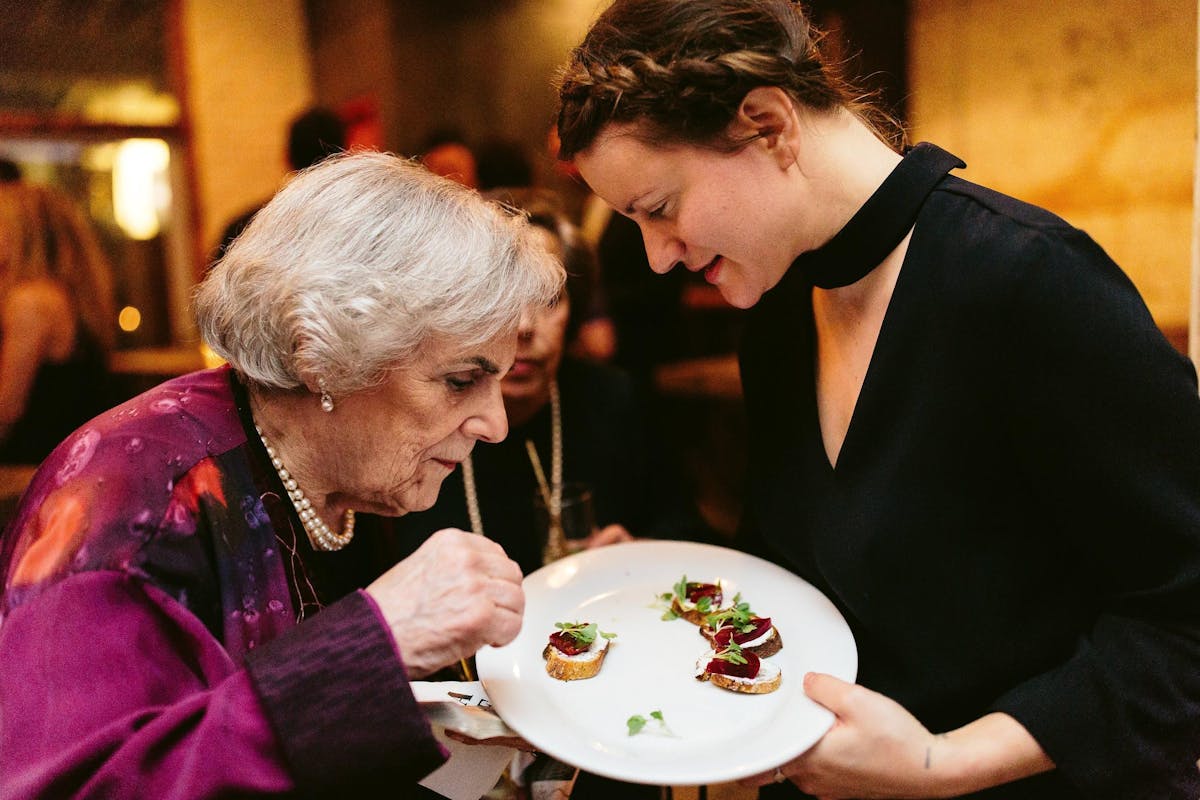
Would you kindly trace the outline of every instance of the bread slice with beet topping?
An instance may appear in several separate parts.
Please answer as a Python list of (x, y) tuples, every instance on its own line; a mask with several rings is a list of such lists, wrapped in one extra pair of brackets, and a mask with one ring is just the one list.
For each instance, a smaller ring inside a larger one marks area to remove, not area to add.
[(551, 634), (542, 654), (546, 662), (546, 671), (553, 678), (565, 681), (588, 679), (597, 675), (608, 653), (610, 641), (617, 635), (600, 631), (595, 623), (577, 622), (569, 623), (559, 622), (554, 624), (559, 630)]
[(699, 626), (705, 624), (705, 619), (708, 615), (724, 610), (723, 601), (723, 591), (720, 583), (688, 582), (686, 574), (673, 586), (673, 592), (663, 595), (663, 599), (670, 599), (671, 611), (674, 615)]
[(722, 611), (707, 615), (699, 630), (700, 634), (707, 639), (714, 650), (718, 650), (732, 642), (740, 646), (742, 650), (752, 652), (762, 658), (770, 657), (782, 649), (782, 639), (777, 629), (773, 625), (770, 617), (759, 617), (751, 610), (748, 603), (741, 601), (740, 594), (735, 596), (731, 607)]
[(750, 694), (767, 694), (775, 691), (781, 686), (782, 678), (781, 668), (761, 659), (752, 652), (744, 651), (734, 643), (716, 650), (710, 650), (700, 657), (696, 665), (696, 680), (708, 681), (721, 688), (734, 692)]

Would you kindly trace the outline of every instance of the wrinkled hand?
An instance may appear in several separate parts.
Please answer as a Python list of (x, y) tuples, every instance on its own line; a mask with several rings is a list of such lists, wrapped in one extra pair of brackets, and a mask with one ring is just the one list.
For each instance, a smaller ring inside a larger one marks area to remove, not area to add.
[(634, 541), (634, 538), (624, 526), (617, 524), (611, 524), (591, 534), (584, 542), (584, 549), (591, 549), (614, 544)]
[(453, 528), (433, 533), (417, 551), (377, 579), (366, 590), (377, 603), (392, 632), (410, 677), (422, 677), (473, 653), (485, 644), (504, 645), (519, 633), (524, 606), (521, 570), (494, 541)]
[[(825, 674), (810, 673), (805, 676), (804, 687), (809, 697), (835, 714), (835, 724), (816, 745), (794, 760), (782, 766), (780, 772), (804, 791), (824, 800), (894, 798), (931, 798), (945, 795), (947, 787), (938, 785), (943, 772), (935, 769), (945, 740), (932, 734), (902, 706), (883, 695)], [(774, 771), (752, 777), (744, 782), (757, 786), (777, 780)]]

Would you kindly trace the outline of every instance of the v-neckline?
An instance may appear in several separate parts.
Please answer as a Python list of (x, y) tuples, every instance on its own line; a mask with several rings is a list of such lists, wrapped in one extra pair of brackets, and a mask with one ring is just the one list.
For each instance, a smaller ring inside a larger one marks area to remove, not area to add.
[[(896, 312), (896, 297), (904, 285), (910, 253), (917, 237), (916, 223), (924, 202), (952, 169), (966, 166), (957, 157), (931, 144), (921, 143), (907, 151), (902, 159), (871, 196), (829, 242), (796, 258), (789, 269), (789, 284), (805, 286), (810, 340), (808, 369), (812, 394), (812, 426), (824, 465), (830, 474), (845, 472), (847, 448), (852, 448), (864, 413), (865, 400), (868, 405), (878, 378), (880, 355), (887, 343), (891, 320)], [(844, 434), (835, 454), (826, 447), (820, 412), (820, 400), (817, 389), (817, 335), (812, 293), (812, 286), (834, 289), (856, 282), (878, 268), (907, 238), (910, 242), (901, 262), (865, 367), (862, 383), (855, 395)]]
[(826, 445), (821, 423), (817, 368), (817, 352), (818, 340), (815, 321), (815, 315), (810, 292), (809, 299), (809, 325), (811, 340), (809, 363), (809, 384), (812, 392), (811, 415), (810, 422), (820, 456), (827, 473), (836, 476), (845, 472), (847, 450), (857, 438), (855, 431), (864, 425), (863, 416), (870, 413), (871, 399), (876, 392), (874, 386), (884, 379), (879, 377), (882, 370), (886, 378), (886, 366), (878, 356), (885, 352), (891, 338), (889, 333), (895, 326), (894, 318), (900, 313), (896, 299), (908, 282), (905, 276), (911, 271), (906, 269), (917, 235), (914, 229), (889, 297), (866, 366), (862, 383), (854, 399), (846, 429), (835, 458), (831, 457)]

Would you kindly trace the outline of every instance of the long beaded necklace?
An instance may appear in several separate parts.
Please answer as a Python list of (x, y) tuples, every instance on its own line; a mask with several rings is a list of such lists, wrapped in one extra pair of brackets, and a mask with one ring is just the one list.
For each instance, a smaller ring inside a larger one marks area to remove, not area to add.
[(272, 465), (275, 469), (298, 515), (302, 525), (314, 549), (327, 552), (339, 550), (348, 545), (354, 536), (355, 516), (353, 509), (347, 509), (344, 513), (341, 533), (335, 533), (319, 515), (312, 506), (311, 502), (285, 467), (260, 427), (256, 423), (255, 428), (263, 444)]
[[(549, 514), (549, 527), (547, 541), (543, 551), (543, 563), (549, 563), (568, 554), (561, 518), (563, 456), (562, 451), (561, 405), (557, 382), (553, 380), (549, 386), (551, 413), (551, 475), (548, 485), (532, 439), (525, 440), (532, 466), (539, 480), (539, 485)], [(471, 456), (463, 460), (463, 477), (467, 508), (472, 529), (476, 534), (485, 535), (479, 505), (477, 489)]]

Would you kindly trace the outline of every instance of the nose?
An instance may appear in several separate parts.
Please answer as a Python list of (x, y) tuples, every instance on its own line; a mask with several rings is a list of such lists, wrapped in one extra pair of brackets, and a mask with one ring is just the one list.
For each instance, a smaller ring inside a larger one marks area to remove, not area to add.
[(529, 342), (533, 337), (535, 325), (534, 314), (528, 309), (520, 315), (517, 331), (518, 342), (523, 343)]
[(665, 274), (683, 260), (685, 248), (681, 240), (670, 231), (664, 230), (658, 225), (642, 224), (641, 229), (644, 246), (651, 269), (657, 274)]
[(472, 439), (493, 443), (501, 442), (508, 434), (508, 423), (499, 381), (494, 381), (494, 387), (481, 402), (481, 406), (471, 414), (463, 424), (462, 432)]

